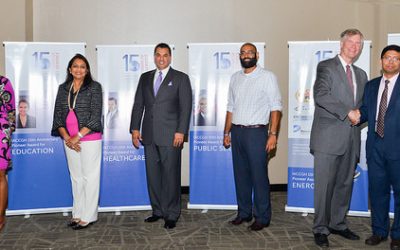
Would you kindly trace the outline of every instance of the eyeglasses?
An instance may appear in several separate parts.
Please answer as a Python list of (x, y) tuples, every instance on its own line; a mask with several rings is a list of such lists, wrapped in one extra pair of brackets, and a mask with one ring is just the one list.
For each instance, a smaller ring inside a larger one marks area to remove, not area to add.
[(251, 51), (240, 51), (240, 56), (249, 55), (254, 56), (256, 53), (257, 52)]
[(382, 59), (385, 61), (389, 62), (389, 61), (397, 63), (398, 62), (400, 62), (400, 58), (396, 57), (383, 57)]

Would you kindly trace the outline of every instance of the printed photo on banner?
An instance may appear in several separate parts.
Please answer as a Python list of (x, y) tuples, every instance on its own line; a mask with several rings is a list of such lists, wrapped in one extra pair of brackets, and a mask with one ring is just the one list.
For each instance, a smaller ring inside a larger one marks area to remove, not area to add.
[(195, 105), (194, 103), (193, 108), (194, 106), (193, 114), (193, 118), (194, 126), (215, 126), (216, 124), (217, 113), (216, 100), (216, 96), (215, 92), (210, 93), (205, 89), (201, 89), (199, 95), (194, 98)]
[(105, 119), (105, 124), (104, 124), (106, 129), (115, 129), (119, 127), (120, 123), (119, 119), (118, 106), (118, 92), (111, 92), (108, 94), (107, 107), (107, 111)]
[[(17, 114), (16, 121), (16, 128), (19, 129), (32, 128), (36, 128), (36, 120), (34, 104), (30, 102), (29, 97), (27, 92), (18, 96)], [(24, 91), (20, 91), (21, 94)]]

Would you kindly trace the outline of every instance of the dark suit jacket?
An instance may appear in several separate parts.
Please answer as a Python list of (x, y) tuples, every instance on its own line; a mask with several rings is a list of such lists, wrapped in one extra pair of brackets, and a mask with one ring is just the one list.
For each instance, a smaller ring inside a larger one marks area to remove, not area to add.
[[(400, 140), (400, 77), (398, 77), (393, 90), (385, 116), (384, 127), (384, 149), (387, 159), (400, 160), (400, 152), (397, 148)], [(378, 77), (368, 82), (365, 88), (363, 100), (363, 104), (360, 109), (361, 115), (361, 123), (368, 122), (368, 133), (366, 145), (366, 150), (367, 160), (372, 154), (372, 150), (376, 141), (377, 137), (375, 130), (376, 125), (377, 105), (379, 85), (382, 77)]]
[[(105, 120), (106, 126), (109, 129), (113, 129), (117, 128), (118, 124), (118, 119), (119, 115), (118, 110), (116, 112), (111, 115), (110, 113), (107, 113), (106, 118), (106, 122)], [(112, 117), (107, 117), (110, 116)], [(108, 120), (108, 124), (107, 122)]]
[(215, 126), (215, 120), (212, 116), (215, 114), (209, 114), (207, 115), (211, 117), (211, 119), (206, 119), (200, 114), (202, 113), (199, 113), (195, 115), (194, 120), (195, 121), (194, 124), (196, 126)]
[[(361, 104), (364, 87), (368, 79), (366, 73), (361, 69), (354, 65), (353, 66), (357, 87), (357, 95), (355, 101), (347, 80), (346, 74), (338, 56), (321, 62), (317, 66), (317, 75), (314, 87), (314, 91), (315, 109), (310, 140), (310, 146), (311, 152), (316, 151), (329, 154), (338, 155), (344, 155), (349, 146), (354, 147), (358, 157), (360, 150), (360, 128), (356, 126), (352, 126), (347, 116), (350, 110), (359, 108)], [(350, 145), (351, 138), (353, 138), (353, 144)]]
[(142, 74), (137, 88), (131, 117), (130, 132), (142, 129), (142, 134), (143, 144), (149, 144), (154, 143), (159, 146), (173, 146), (174, 134), (177, 132), (187, 134), (188, 132), (192, 107), (192, 91), (189, 78), (185, 73), (175, 70), (171, 66), (158, 91), (157, 96), (154, 96), (154, 90), (153, 86), (155, 70), (150, 71)]
[(33, 116), (27, 115), (27, 119), (25, 127), (22, 124), (20, 119), (20, 115), (18, 114), (16, 117), (16, 127), (19, 128), (36, 128), (36, 118)]
[(198, 113), (195, 117), (195, 124), (193, 125), (198, 126), (205, 126), (206, 122), (204, 118), (201, 114), (202, 113)]

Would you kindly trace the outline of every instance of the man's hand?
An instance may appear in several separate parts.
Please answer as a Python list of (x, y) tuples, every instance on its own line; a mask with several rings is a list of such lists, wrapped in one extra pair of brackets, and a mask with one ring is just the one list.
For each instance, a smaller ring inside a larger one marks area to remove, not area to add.
[(185, 134), (176, 132), (174, 136), (173, 146), (176, 147), (178, 147), (183, 146), (184, 140), (184, 135)]
[(268, 138), (266, 148), (266, 150), (268, 153), (275, 149), (277, 144), (277, 136), (275, 135), (269, 135)]
[(348, 117), (352, 125), (354, 126), (360, 123), (360, 119), (361, 115), (359, 110), (357, 109), (355, 110), (351, 110), (348, 115)]
[(230, 148), (231, 144), (231, 137), (228, 135), (224, 135), (223, 141), (223, 145), (226, 149)]
[(132, 135), (132, 140), (133, 146), (137, 149), (138, 149), (140, 145), (140, 141), (142, 140), (141, 135), (139, 130), (133, 130)]

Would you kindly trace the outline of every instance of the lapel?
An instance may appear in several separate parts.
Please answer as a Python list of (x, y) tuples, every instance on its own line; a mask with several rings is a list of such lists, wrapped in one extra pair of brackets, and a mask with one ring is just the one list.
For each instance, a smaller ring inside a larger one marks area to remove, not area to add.
[(151, 95), (154, 99), (155, 98), (154, 93), (154, 78), (156, 71), (157, 70), (152, 70), (154, 71), (150, 72), (148, 82), (149, 82)]
[(379, 88), (380, 82), (382, 77), (378, 77), (373, 83), (372, 81), (371, 91), (370, 91), (372, 95), (371, 99), (372, 115), (372, 120), (374, 121), (376, 120), (377, 110), (377, 104)]
[[(164, 78), (158, 91), (156, 98), (160, 95), (161, 92), (162, 94), (163, 89), (166, 88), (173, 78), (174, 72), (174, 70), (171, 66), (167, 74)], [(154, 92), (153, 90), (153, 94), (154, 96)], [(154, 74), (153, 75), (154, 77)], [(153, 88), (154, 90), (154, 87)]]
[(391, 95), (387, 110), (387, 113), (394, 108), (395, 104), (395, 103), (398, 99), (398, 97), (400, 93), (400, 76), (399, 76), (396, 81), (393, 91)]
[(354, 72), (356, 81), (357, 88), (356, 93), (356, 98), (355, 103), (359, 106), (358, 104), (362, 101), (363, 93), (363, 91), (361, 91), (362, 81), (361, 73), (359, 69), (355, 66), (353, 65)]
[(336, 66), (336, 68), (338, 72), (341, 79), (342, 87), (346, 89), (346, 92), (348, 96), (349, 97), (345, 99), (347, 100), (351, 100), (352, 106), (354, 105), (354, 97), (349, 85), (348, 82), (347, 78), (346, 73), (340, 60), (338, 54), (335, 58)]

